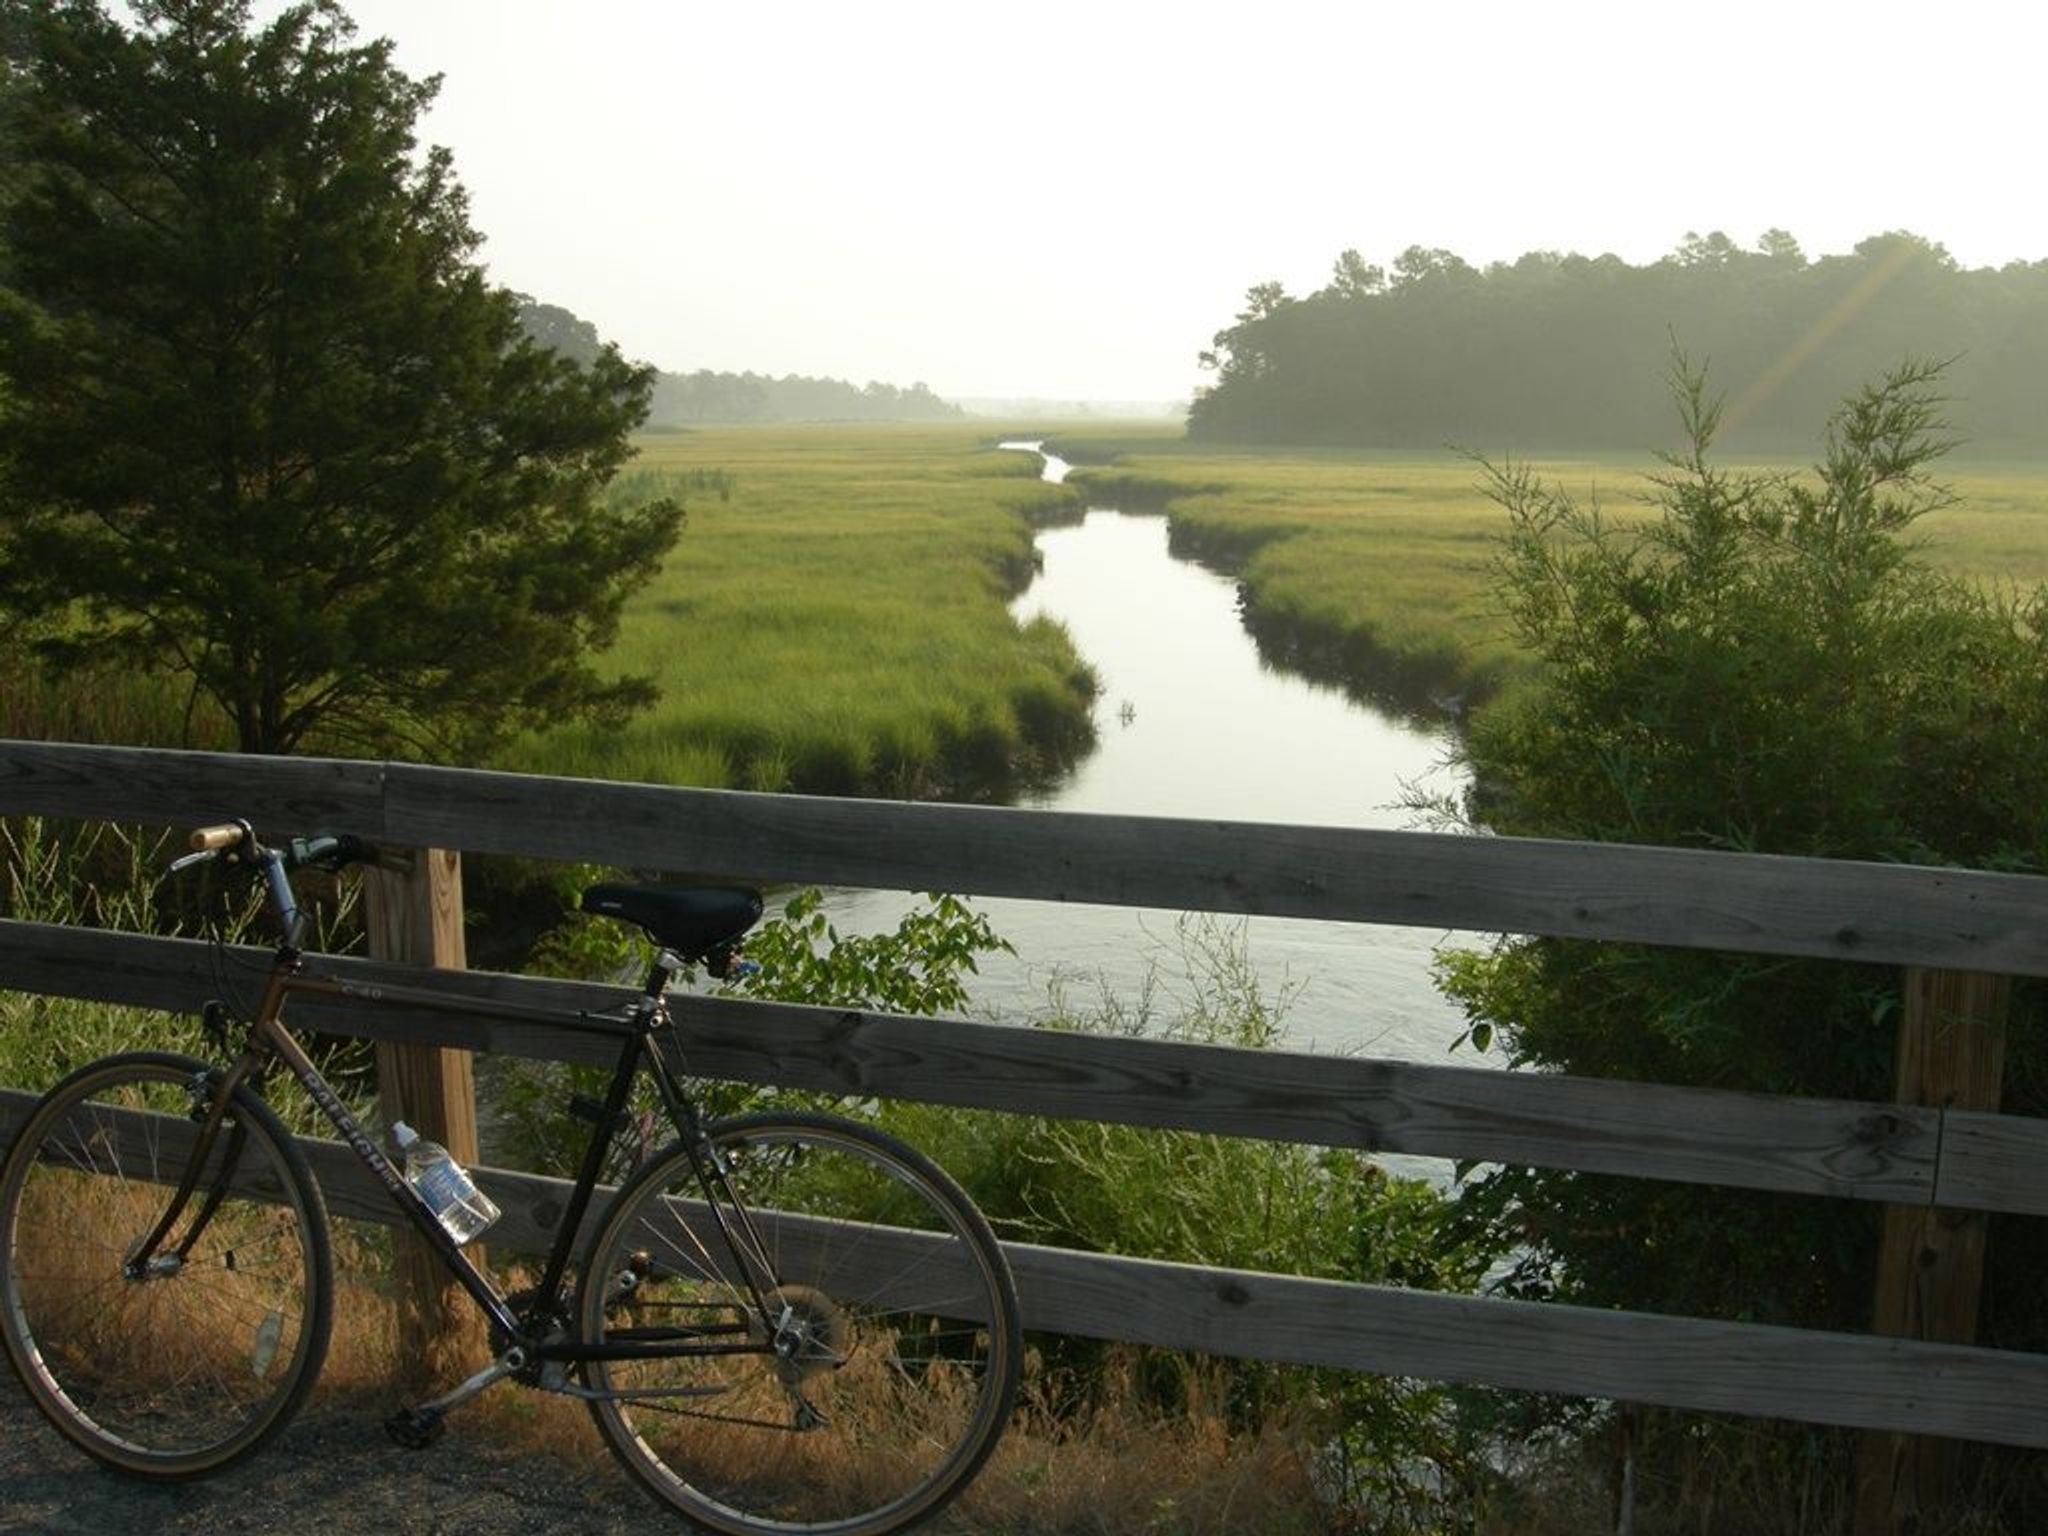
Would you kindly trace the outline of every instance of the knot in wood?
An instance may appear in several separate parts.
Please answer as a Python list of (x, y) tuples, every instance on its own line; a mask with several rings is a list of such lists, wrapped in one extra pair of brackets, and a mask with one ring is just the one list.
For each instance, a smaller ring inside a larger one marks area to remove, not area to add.
[(1243, 1306), (1249, 1304), (1251, 1297), (1249, 1290), (1240, 1282), (1231, 1279), (1219, 1286), (1217, 1294), (1221, 1301), (1232, 1306)]

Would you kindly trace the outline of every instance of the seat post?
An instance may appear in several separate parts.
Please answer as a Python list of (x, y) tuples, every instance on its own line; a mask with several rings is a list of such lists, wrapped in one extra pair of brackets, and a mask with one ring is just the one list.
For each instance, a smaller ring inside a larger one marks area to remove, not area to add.
[(662, 997), (676, 974), (684, 965), (683, 960), (671, 950), (664, 948), (658, 950), (643, 988), (644, 995), (651, 1000), (657, 1000)]

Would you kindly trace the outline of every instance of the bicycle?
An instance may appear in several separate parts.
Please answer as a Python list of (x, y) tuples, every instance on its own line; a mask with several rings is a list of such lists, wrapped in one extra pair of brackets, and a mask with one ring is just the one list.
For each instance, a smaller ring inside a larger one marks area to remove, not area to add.
[[(201, 829), (173, 871), (214, 859), (258, 877), (283, 936), (250, 1019), (208, 1004), (209, 1033), (241, 1046), (227, 1067), (161, 1051), (111, 1055), (72, 1072), (36, 1103), (0, 1167), (0, 1337), (31, 1399), (72, 1444), (119, 1472), (162, 1481), (203, 1476), (251, 1454), (285, 1427), (319, 1373), (330, 1337), (335, 1279), (325, 1203), (303, 1152), (259, 1091), (268, 1071), (285, 1067), (486, 1317), (492, 1361), (456, 1388), (385, 1421), (399, 1443), (418, 1448), (436, 1439), (448, 1412), (502, 1379), (585, 1400), (609, 1449), (650, 1492), (697, 1526), (713, 1532), (872, 1536), (922, 1521), (960, 1492), (990, 1454), (1015, 1402), (1022, 1349), (1014, 1282), (988, 1223), (956, 1184), (924, 1155), (874, 1128), (830, 1114), (771, 1111), (710, 1123), (685, 1085), (681, 1043), (664, 996), (688, 965), (726, 975), (762, 905), (757, 892), (714, 887), (592, 886), (583, 907), (642, 927), (657, 949), (643, 988), (603, 1014), (495, 1004), (494, 1009), (618, 1037), (619, 1061), (604, 1103), (571, 1103), (593, 1126), (537, 1286), (508, 1295), (480, 1269), (339, 1099), (280, 1016), (298, 994), (455, 1011), (468, 1007), (433, 991), (328, 975), (300, 947), (306, 926), (290, 873), (374, 861), (377, 850), (348, 834), (321, 834), (269, 848), (242, 822)], [(649, 1074), (676, 1136), (610, 1192), (571, 1264), (640, 1073)]]

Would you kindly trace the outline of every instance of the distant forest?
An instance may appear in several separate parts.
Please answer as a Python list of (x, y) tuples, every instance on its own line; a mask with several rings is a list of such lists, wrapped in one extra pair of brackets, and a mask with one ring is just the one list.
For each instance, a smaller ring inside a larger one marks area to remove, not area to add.
[[(687, 374), (661, 372), (657, 377), (646, 427), (653, 429), (701, 424), (790, 421), (861, 421), (946, 419), (964, 416), (962, 409), (934, 395), (922, 382), (905, 388), (874, 381), (862, 386), (836, 379), (725, 373), (702, 370)], [(527, 299), (521, 302), (521, 324), (536, 341), (586, 364), (603, 345), (596, 327), (564, 308)]]
[(1218, 377), (1191, 407), (1188, 432), (1198, 439), (1410, 447), (1641, 449), (1670, 442), (1677, 422), (1664, 384), (1676, 347), (1708, 366), (1710, 387), (1727, 399), (1723, 443), (1756, 451), (1804, 448), (1842, 396), (1907, 357), (1947, 360), (1948, 417), (1966, 446), (1985, 452), (2048, 453), (2048, 260), (1965, 271), (1939, 245), (1905, 232), (1872, 236), (1847, 255), (1808, 260), (1791, 235), (1774, 229), (1748, 250), (1721, 234), (1690, 235), (1675, 253), (1649, 265), (1541, 251), (1479, 270), (1449, 251), (1410, 247), (1387, 272), (1348, 250), (1337, 259), (1329, 285), (1302, 299), (1261, 283), (1202, 360)]

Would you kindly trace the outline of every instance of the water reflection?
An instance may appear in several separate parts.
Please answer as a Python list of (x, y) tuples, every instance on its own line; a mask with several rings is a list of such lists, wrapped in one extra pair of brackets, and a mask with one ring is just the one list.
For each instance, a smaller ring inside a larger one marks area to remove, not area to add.
[[(1411, 782), (1447, 788), (1443, 736), (1376, 713), (1336, 692), (1264, 666), (1238, 619), (1234, 583), (1169, 555), (1165, 519), (1093, 509), (1080, 524), (1041, 534), (1042, 574), (1014, 606), (1020, 618), (1045, 613), (1065, 623), (1104, 684), (1097, 710), (1099, 746), (1065, 785), (1028, 803), (1061, 810), (1357, 827), (1401, 828), (1411, 819), (1396, 805)], [(1297, 1048), (1363, 1052), (1439, 1062), (1464, 1022), (1432, 986), (1429, 967), (1438, 932), (1287, 919), (1216, 919), (1237, 936), (1268, 998), (1287, 998), (1286, 1043)], [(986, 898), (976, 902), (1019, 953), (986, 962), (974, 990), (977, 1006), (1000, 1017), (1023, 1018), (1043, 1009), (1051, 987), (1083, 1006), (1102, 987), (1133, 1005), (1150, 978), (1163, 1011), (1202, 984), (1200, 963), (1191, 976), (1178, 913)], [(829, 907), (843, 931), (890, 927), (905, 906), (902, 895), (840, 891)]]

